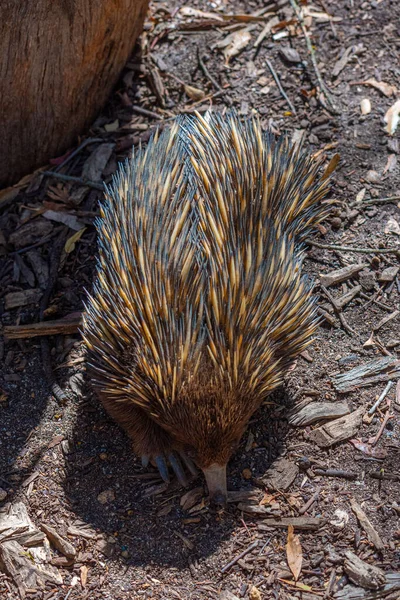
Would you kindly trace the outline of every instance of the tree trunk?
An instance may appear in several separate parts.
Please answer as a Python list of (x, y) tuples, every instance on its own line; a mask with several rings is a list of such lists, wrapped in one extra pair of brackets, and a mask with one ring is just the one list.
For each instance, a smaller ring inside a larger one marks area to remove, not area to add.
[(94, 119), (104, 104), (132, 50), (137, 37), (141, 32), (149, 0), (1, 0), (0, 17), (0, 187), (16, 182), (19, 178), (64, 152)]

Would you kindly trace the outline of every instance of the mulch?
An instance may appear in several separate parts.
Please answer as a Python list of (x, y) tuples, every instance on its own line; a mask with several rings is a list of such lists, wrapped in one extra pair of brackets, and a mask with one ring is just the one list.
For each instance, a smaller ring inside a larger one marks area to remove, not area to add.
[[(2, 336), (0, 343), (0, 597), (10, 600), (25, 597), (33, 600), (122, 599), (234, 599), (398, 598), (400, 593), (400, 457), (399, 318), (400, 196), (398, 132), (389, 133), (385, 116), (399, 96), (400, 6), (393, 0), (353, 0), (325, 2), (200, 0), (189, 3), (152, 2), (141, 39), (103, 113), (74, 147), (12, 188), (0, 191), (0, 309)], [(300, 356), (284, 385), (253, 418), (240, 447), (229, 464), (228, 485), (232, 491), (226, 512), (210, 510), (200, 477), (186, 491), (173, 482), (167, 489), (154, 470), (145, 471), (131, 451), (129, 441), (99, 406), (86, 379), (85, 355), (78, 329), (86, 291), (91, 288), (96, 261), (95, 221), (104, 183), (110, 182), (119, 162), (129, 156), (132, 146), (147, 142), (157, 128), (167, 126), (178, 114), (235, 109), (243, 118), (257, 112), (264, 128), (289, 136), (329, 163), (338, 152), (340, 157), (330, 198), (331, 213), (309, 245), (304, 270), (314, 279), (321, 320), (316, 342)], [(47, 575), (29, 574), (27, 565), (44, 565)]]

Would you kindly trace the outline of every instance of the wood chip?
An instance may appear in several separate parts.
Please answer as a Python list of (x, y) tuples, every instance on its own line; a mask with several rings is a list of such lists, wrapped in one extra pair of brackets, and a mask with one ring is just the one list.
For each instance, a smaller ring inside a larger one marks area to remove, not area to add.
[(373, 565), (371, 565), (362, 560), (349, 550), (348, 549), (345, 553), (344, 569), (349, 578), (354, 584), (369, 589), (376, 590), (387, 584), (385, 573), (379, 568)]
[(339, 309), (341, 309), (354, 299), (361, 291), (362, 289), (360, 285), (356, 285), (348, 292), (336, 300), (336, 304)]
[(365, 532), (369, 540), (378, 550), (384, 550), (384, 545), (379, 535), (372, 525), (367, 516), (358, 503), (353, 499), (350, 500), (351, 507), (357, 518), (362, 528)]
[(227, 500), (228, 503), (245, 502), (253, 502), (258, 503), (260, 496), (260, 489), (254, 489), (251, 490), (228, 491), (228, 495)]
[(82, 173), (82, 179), (97, 182), (101, 182), (103, 171), (112, 153), (115, 144), (104, 143), (106, 144), (100, 144), (90, 155), (83, 166)]
[(61, 553), (68, 558), (74, 558), (76, 554), (76, 551), (73, 545), (68, 541), (61, 537), (53, 527), (42, 522), (41, 528), (47, 536), (51, 544)]
[(337, 443), (354, 437), (362, 423), (362, 417), (365, 411), (362, 406), (355, 411), (345, 416), (323, 425), (320, 427), (312, 431), (309, 435), (309, 439), (315, 442), (319, 447), (324, 448), (330, 447)]
[(267, 531), (273, 528), (288, 528), (289, 524), (293, 526), (295, 530), (314, 531), (318, 530), (325, 524), (326, 520), (318, 517), (309, 517), (306, 516), (302, 517), (283, 517), (279, 519), (274, 518), (269, 519), (265, 519), (257, 526), (260, 531)]
[(337, 375), (331, 379), (336, 391), (343, 393), (351, 391), (355, 391), (359, 388), (383, 381), (388, 381), (391, 379), (397, 379), (400, 375), (400, 360), (391, 356), (373, 360), (365, 364), (358, 366), (343, 374)]
[(288, 420), (291, 425), (298, 426), (306, 426), (322, 420), (335, 419), (341, 417), (350, 413), (350, 409), (347, 402), (343, 401), (344, 402), (312, 402), (303, 407), (297, 412), (292, 413)]
[(323, 286), (328, 287), (347, 280), (351, 278), (359, 272), (368, 265), (364, 263), (346, 266), (342, 268), (320, 276), (320, 282)]
[(44, 587), (46, 581), (56, 584), (61, 585), (63, 582), (62, 578), (55, 567), (50, 565), (37, 564), (18, 542), (14, 541), (8, 541), (0, 544), (0, 571), (12, 578), (18, 589), (21, 598), (25, 598), (27, 590), (32, 589), (36, 590), (39, 587)]
[(20, 307), (38, 303), (43, 293), (41, 289), (28, 289), (23, 291), (11, 292), (5, 295), (5, 310), (11, 310)]
[(396, 277), (400, 269), (399, 267), (389, 267), (385, 269), (384, 269), (378, 277), (378, 281), (384, 283), (388, 282), (392, 282)]
[(390, 600), (398, 600), (398, 596), (392, 594), (400, 590), (400, 573), (386, 573), (386, 578), (387, 582), (381, 589), (372, 591), (364, 589), (364, 588), (352, 585), (346, 585), (343, 589), (339, 590), (334, 594), (334, 598), (338, 600), (376, 600), (390, 596)]
[(180, 505), (183, 510), (189, 510), (194, 506), (199, 503), (204, 494), (204, 490), (203, 487), (197, 487), (187, 492), (181, 497), (180, 501)]
[(400, 314), (400, 310), (395, 310), (395, 311), (388, 315), (384, 317), (378, 322), (376, 326), (373, 327), (373, 331), (375, 332), (377, 331), (386, 324), (390, 321), (394, 319)]
[[(238, 505), (238, 509), (248, 514), (252, 514), (256, 516), (266, 516), (271, 515), (272, 511), (270, 507), (268, 506), (259, 506), (248, 504), (243, 503), (239, 503)], [(274, 511), (275, 513), (276, 515), (276, 511)]]
[(298, 473), (299, 469), (295, 463), (284, 458), (282, 458), (275, 461), (264, 476), (255, 480), (255, 484), (265, 486), (271, 490), (277, 490), (286, 491), (294, 481)]
[(81, 537), (87, 539), (96, 539), (97, 535), (95, 530), (91, 529), (89, 526), (84, 524), (84, 525), (80, 526), (74, 525), (69, 526), (67, 530), (68, 535), (70, 535), (74, 537)]

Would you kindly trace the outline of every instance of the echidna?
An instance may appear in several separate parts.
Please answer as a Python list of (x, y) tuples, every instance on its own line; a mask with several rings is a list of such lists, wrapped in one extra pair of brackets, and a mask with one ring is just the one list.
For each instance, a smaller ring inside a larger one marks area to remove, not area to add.
[(321, 201), (328, 189), (329, 173), (320, 174), (321, 164), (291, 145), (286, 138), (264, 133), (256, 118), (242, 122), (236, 114), (220, 115), (183, 117), (121, 166), (106, 194), (97, 225), (99, 240), (99, 259), (95, 287), (87, 303), (84, 328), (93, 384), (107, 411), (124, 428), (133, 440), (133, 447), (146, 466), (150, 460), (157, 465), (164, 480), (168, 481), (168, 462), (183, 484), (186, 478), (181, 459), (191, 471), (195, 464), (204, 471), (210, 496), (220, 502), (226, 497), (226, 465), (255, 410), (282, 382), (287, 369), (311, 341), (317, 325), (316, 308), (309, 281), (301, 274), (302, 244), (325, 214)]

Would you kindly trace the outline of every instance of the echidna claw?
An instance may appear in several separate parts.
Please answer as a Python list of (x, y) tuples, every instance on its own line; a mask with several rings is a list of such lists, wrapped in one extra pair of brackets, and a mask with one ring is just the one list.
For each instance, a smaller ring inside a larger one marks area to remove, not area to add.
[(181, 463), (178, 457), (173, 453), (171, 453), (168, 457), (170, 463), (173, 470), (176, 475), (179, 482), (182, 486), (186, 487), (188, 483)]
[(150, 458), (148, 455), (143, 455), (141, 458), (142, 467), (145, 468), (147, 468), (149, 464)]
[(184, 462), (187, 467), (193, 476), (199, 475), (198, 474), (198, 470), (196, 466), (192, 460), (187, 456), (185, 452), (181, 451), (180, 455)]
[(160, 456), (155, 457), (155, 462), (161, 476), (163, 480), (167, 483), (169, 483), (170, 479), (167, 464), (165, 459), (162, 455), (158, 455)]

